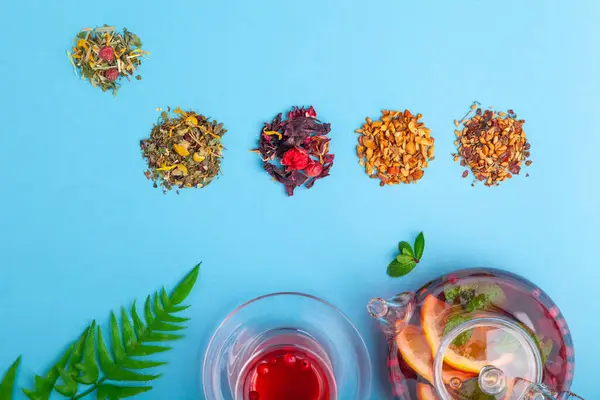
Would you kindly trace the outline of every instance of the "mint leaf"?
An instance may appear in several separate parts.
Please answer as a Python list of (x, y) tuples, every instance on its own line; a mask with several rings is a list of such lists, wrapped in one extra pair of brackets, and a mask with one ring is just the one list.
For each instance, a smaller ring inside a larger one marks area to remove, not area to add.
[(388, 265), (387, 274), (391, 277), (398, 277), (405, 276), (415, 268), (416, 263), (411, 256), (400, 255)]
[(469, 300), (467, 304), (467, 311), (472, 312), (478, 310), (483, 310), (488, 308), (494, 304), (499, 304), (505, 300), (505, 295), (501, 287), (493, 283), (488, 284), (481, 284), (476, 287), (474, 291), (477, 294)]
[(468, 312), (473, 312), (477, 310), (481, 310), (485, 309), (489, 306), (490, 302), (488, 297), (484, 294), (478, 294), (478, 295), (472, 298), (468, 303), (466, 308)]
[(455, 286), (445, 285), (444, 288), (444, 292), (445, 298), (447, 302), (453, 302), (460, 294), (460, 288), (459, 286)]
[(494, 396), (485, 394), (479, 386), (478, 379), (476, 378), (465, 381), (461, 387), (458, 392), (459, 394), (458, 398), (462, 399), (475, 400), (494, 400), (497, 398)]
[[(447, 319), (446, 324), (444, 330), (444, 335), (446, 335), (452, 330), (462, 324), (466, 322), (470, 319), (468, 316), (457, 314), (453, 314)], [(471, 337), (473, 332), (472, 329), (462, 333), (456, 337), (452, 344), (459, 347), (465, 345)]]
[(404, 241), (403, 241), (399, 243), (398, 248), (401, 254), (406, 255), (413, 257), (414, 257), (414, 253), (412, 248), (410, 244), (408, 242)]
[(400, 263), (405, 264), (414, 261), (413, 257), (408, 255), (398, 255), (396, 258), (396, 260)]
[(414, 247), (415, 259), (416, 257), (417, 262), (421, 260), (424, 250), (425, 245), (425, 241), (423, 232), (421, 232), (417, 237), (415, 240)]
[(545, 364), (551, 352), (553, 347), (553, 343), (551, 339), (546, 339), (545, 341), (543, 336), (532, 335), (535, 342), (540, 352), (540, 354), (542, 358), (542, 364)]

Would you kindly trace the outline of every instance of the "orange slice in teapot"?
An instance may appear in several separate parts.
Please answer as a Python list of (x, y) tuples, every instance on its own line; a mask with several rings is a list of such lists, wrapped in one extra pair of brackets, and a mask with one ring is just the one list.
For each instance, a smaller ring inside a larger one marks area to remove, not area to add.
[(418, 383), (417, 386), (417, 396), (418, 400), (438, 400), (438, 396), (435, 394), (434, 389), (432, 386), (422, 383)]
[[(433, 384), (433, 357), (429, 346), (421, 329), (412, 325), (407, 325), (397, 337), (396, 342), (400, 353), (406, 363), (419, 375), (428, 381)], [(443, 379), (445, 383), (449, 383), (452, 378), (457, 378), (464, 382), (474, 376), (473, 374), (455, 370), (444, 365), (443, 372)]]
[[(494, 360), (490, 360), (486, 357), (488, 336), (489, 328), (477, 327), (472, 330), (472, 336), (465, 345), (458, 348), (452, 346), (447, 350), (444, 363), (462, 371), (478, 374), (485, 365), (492, 365), (499, 367), (505, 366), (513, 360), (513, 355), (509, 353), (502, 354)], [(444, 331), (446, 319), (450, 312), (452, 306), (429, 294), (424, 300), (421, 312), (421, 321), (424, 333), (432, 354), (434, 358), (440, 345)]]

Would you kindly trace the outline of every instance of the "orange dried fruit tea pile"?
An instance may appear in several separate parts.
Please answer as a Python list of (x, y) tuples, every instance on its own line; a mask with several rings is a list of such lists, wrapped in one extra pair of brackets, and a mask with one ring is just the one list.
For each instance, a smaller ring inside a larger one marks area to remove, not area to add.
[(380, 186), (404, 183), (414, 183), (423, 177), (424, 169), (428, 167), (428, 162), (434, 159), (434, 139), (430, 134), (430, 130), (420, 121), (422, 114), (413, 115), (408, 109), (403, 112), (384, 110), (380, 120), (374, 121), (366, 117), (366, 122), (361, 129), (355, 131), (360, 134), (357, 150), (360, 164), (365, 167), (367, 174), (372, 178), (380, 180)]
[(513, 110), (506, 112), (498, 112), (491, 110), (483, 111), (475, 101), (469, 111), (461, 121), (455, 121), (456, 128), (455, 133), (457, 137), (455, 144), (458, 148), (458, 153), (452, 154), (456, 162), (460, 161), (461, 166), (469, 168), (463, 171), (463, 178), (467, 177), (470, 169), (475, 178), (474, 183), (481, 180), (487, 186), (497, 186), (501, 182), (519, 174), (523, 166), (530, 166), (533, 162), (527, 159), (530, 157), (530, 146), (523, 128), (525, 120), (519, 120)]

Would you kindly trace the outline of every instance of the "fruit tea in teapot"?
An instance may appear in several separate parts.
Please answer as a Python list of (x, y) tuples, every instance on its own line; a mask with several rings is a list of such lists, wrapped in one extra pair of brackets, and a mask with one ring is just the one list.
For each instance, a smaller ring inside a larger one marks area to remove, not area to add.
[(573, 399), (580, 398), (569, 393), (574, 373), (574, 355), (572, 341), (567, 324), (557, 307), (545, 293), (528, 281), (514, 274), (494, 269), (470, 269), (456, 272), (432, 281), (414, 293), (403, 293), (389, 300), (373, 299), (368, 306), (369, 313), (378, 320), (389, 341), (388, 369), (396, 398), (404, 400), (457, 399), (489, 400), (536, 399)]

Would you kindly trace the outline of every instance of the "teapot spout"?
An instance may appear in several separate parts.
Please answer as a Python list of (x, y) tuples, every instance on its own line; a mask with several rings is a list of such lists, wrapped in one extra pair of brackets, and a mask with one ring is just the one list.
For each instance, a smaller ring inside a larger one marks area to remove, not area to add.
[(380, 322), (384, 334), (389, 338), (393, 338), (399, 334), (404, 328), (413, 315), (415, 307), (415, 294), (411, 292), (404, 292), (390, 299), (386, 300), (379, 298), (374, 298), (368, 302), (367, 308), (371, 316)]

